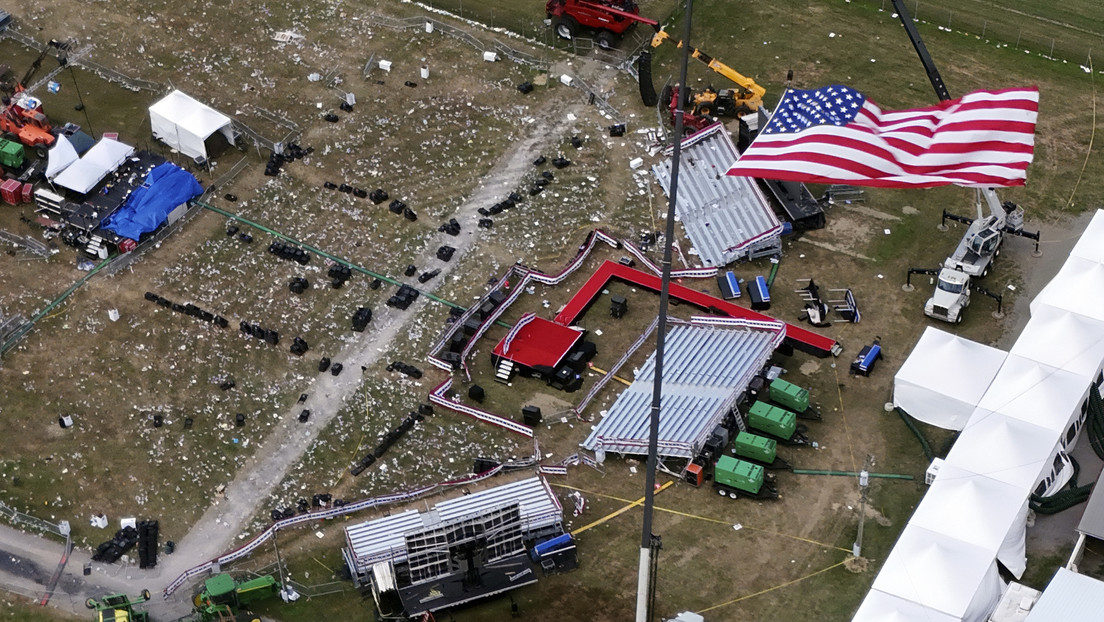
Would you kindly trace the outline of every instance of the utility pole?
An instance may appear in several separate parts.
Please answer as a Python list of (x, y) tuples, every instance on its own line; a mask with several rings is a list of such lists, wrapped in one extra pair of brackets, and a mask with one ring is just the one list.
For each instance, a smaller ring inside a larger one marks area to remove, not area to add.
[(691, 26), (692, 0), (685, 0), (684, 35), (682, 39), (686, 43), (680, 61), (679, 93), (674, 118), (674, 129), (672, 138), (671, 177), (663, 250), (662, 270), (658, 316), (653, 389), (649, 419), (649, 439), (640, 552), (638, 571), (638, 584), (635, 622), (652, 622), (654, 614), (654, 603), (660, 544), (660, 538), (652, 532), (655, 486), (662, 391), (664, 354), (668, 307), (679, 171), (684, 122), (684, 103), (686, 95)]
[(868, 499), (869, 483), (869, 469), (873, 467), (874, 463), (874, 457), (868, 454), (863, 469), (859, 474), (860, 500), (860, 513), (858, 529), (856, 541), (854, 542), (852, 552), (855, 558), (861, 557), (861, 553), (865, 518), (865, 507)]

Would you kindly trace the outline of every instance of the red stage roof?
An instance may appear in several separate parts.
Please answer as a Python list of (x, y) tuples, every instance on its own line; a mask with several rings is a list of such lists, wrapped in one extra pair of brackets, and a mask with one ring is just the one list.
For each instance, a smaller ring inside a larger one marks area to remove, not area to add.
[(580, 331), (535, 316), (519, 329), (510, 342), (508, 352), (505, 345), (509, 336), (498, 343), (493, 351), (494, 355), (503, 357), (530, 368), (541, 366), (555, 368), (583, 336)]

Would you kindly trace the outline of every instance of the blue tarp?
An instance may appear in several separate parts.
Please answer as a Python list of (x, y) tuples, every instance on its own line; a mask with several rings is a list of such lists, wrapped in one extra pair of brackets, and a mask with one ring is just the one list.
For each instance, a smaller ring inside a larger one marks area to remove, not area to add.
[(196, 178), (190, 173), (171, 163), (167, 162), (152, 169), (142, 185), (132, 191), (126, 202), (104, 227), (123, 237), (132, 239), (137, 241), (142, 234), (152, 231), (162, 224), (173, 209), (193, 198), (202, 194), (203, 190)]

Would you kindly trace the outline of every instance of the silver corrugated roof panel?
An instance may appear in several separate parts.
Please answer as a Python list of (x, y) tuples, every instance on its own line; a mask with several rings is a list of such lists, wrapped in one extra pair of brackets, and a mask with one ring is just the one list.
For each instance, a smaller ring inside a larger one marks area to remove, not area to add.
[[(778, 246), (782, 226), (754, 178), (726, 176), (727, 169), (737, 160), (738, 152), (723, 125), (717, 125), (696, 134), (683, 144), (680, 159), (680, 173), (676, 205), (677, 215), (706, 267), (720, 267), (747, 256), (750, 251), (762, 246)], [(672, 160), (668, 159), (652, 167), (653, 173), (669, 197)]]
[(528, 532), (559, 523), (562, 517), (562, 508), (546, 482), (540, 476), (526, 479), (441, 502), (434, 506), (442, 522), (448, 523), (463, 518), (482, 514), (490, 510), (515, 501), (519, 503), (523, 532)]
[(547, 483), (540, 477), (533, 477), (440, 502), (425, 512), (410, 510), (394, 515), (375, 519), (345, 528), (349, 550), (360, 572), (367, 572), (374, 563), (389, 560), (396, 563), (405, 561), (407, 556), (404, 534), (419, 531), (440, 523), (448, 523), (462, 518), (477, 516), (512, 502), (519, 502), (523, 534), (558, 525), (562, 519), (562, 508)]
[[(773, 332), (745, 328), (739, 329), (676, 325), (667, 335), (665, 351), (663, 394), (660, 413), (659, 456), (691, 458), (698, 453), (712, 431), (753, 377), (764, 366), (772, 351)], [(654, 352), (632, 384), (625, 390), (583, 443), (583, 447), (592, 451), (600, 448), (607, 452), (642, 455), (647, 453), (648, 427), (655, 367)]]
[(1104, 582), (1071, 571), (1061, 566), (1026, 618), (1027, 622), (1095, 622), (1101, 619), (1101, 611), (1104, 606)]
[(408, 510), (401, 513), (364, 522), (346, 528), (346, 536), (350, 551), (360, 571), (367, 572), (374, 563), (387, 560), (401, 561), (406, 559), (405, 541), (403, 535), (408, 532), (424, 528), (420, 512), (416, 510)]

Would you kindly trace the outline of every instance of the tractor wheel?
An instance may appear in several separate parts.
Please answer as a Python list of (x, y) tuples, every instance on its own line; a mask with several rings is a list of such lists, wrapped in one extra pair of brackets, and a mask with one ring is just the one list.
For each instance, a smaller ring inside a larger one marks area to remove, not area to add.
[(672, 97), (674, 96), (674, 88), (669, 83), (663, 87), (660, 97), (659, 103), (669, 108), (672, 101)]
[(143, 589), (140, 594), (143, 599), (147, 601), (151, 599), (151, 594), (149, 590), (147, 589)]
[(574, 39), (577, 28), (577, 23), (571, 16), (561, 16), (554, 19), (553, 24), (554, 31), (559, 37), (569, 41)]
[(708, 103), (704, 103), (699, 105), (696, 111), (696, 114), (702, 116), (712, 116), (712, 105)]
[(618, 43), (618, 37), (613, 33), (606, 30), (602, 30), (597, 35), (595, 40), (598, 47), (604, 50), (610, 50), (615, 48)]
[(46, 159), (48, 155), (47, 150), (43, 147), (36, 147), (35, 152), (36, 156), (40, 159)]
[(95, 599), (93, 598), (88, 598), (85, 602), (85, 606), (89, 609), (95, 609), (97, 604)]

